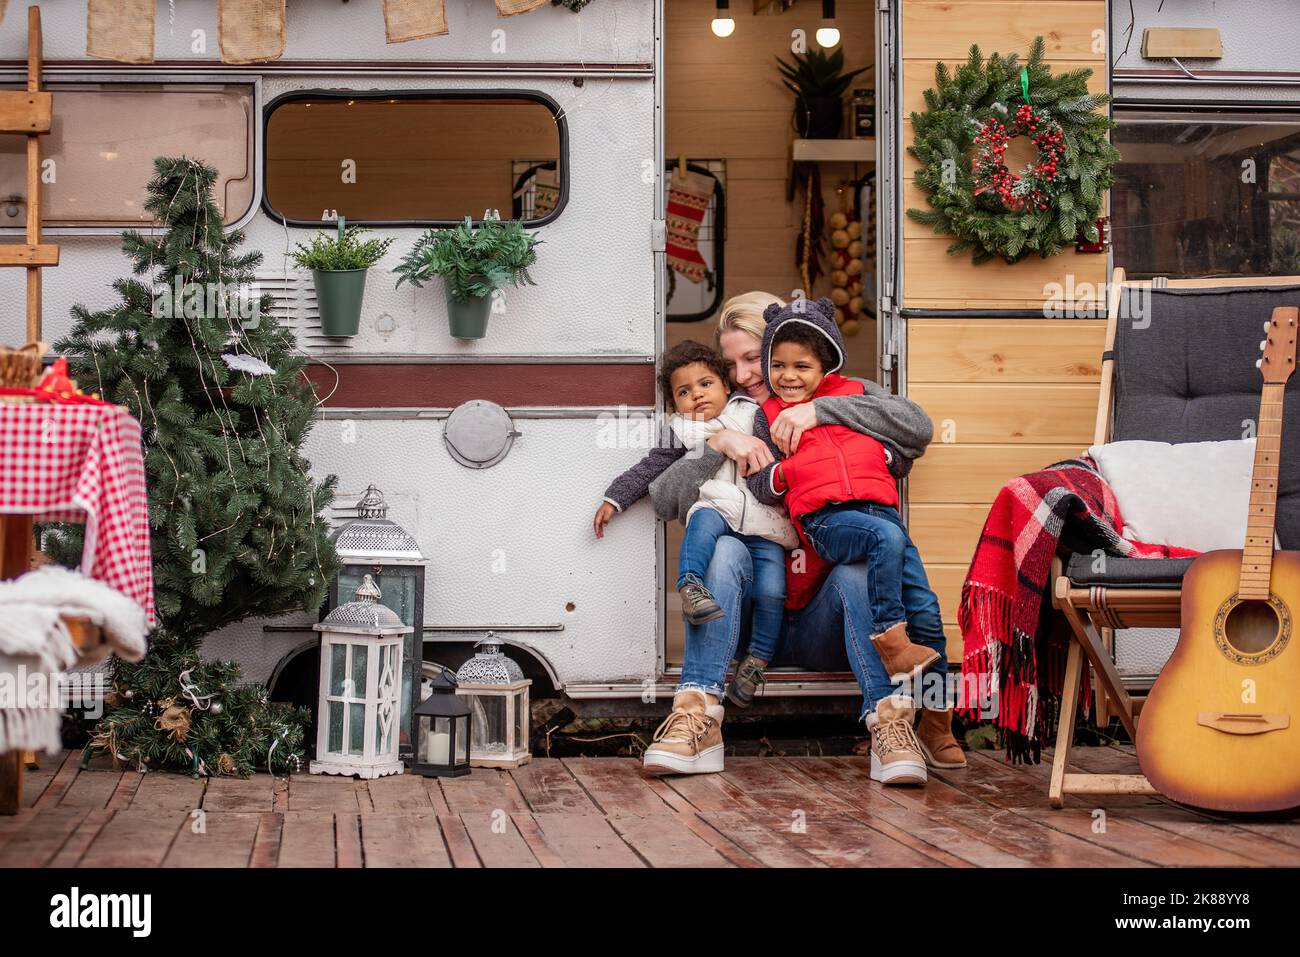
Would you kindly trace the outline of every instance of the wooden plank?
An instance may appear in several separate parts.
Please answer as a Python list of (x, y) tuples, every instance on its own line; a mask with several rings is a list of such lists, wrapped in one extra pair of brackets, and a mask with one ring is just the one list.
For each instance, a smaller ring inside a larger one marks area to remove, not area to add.
[(1046, 56), (1053, 59), (1083, 60), (1104, 65), (1106, 50), (1104, 35), (1106, 24), (1106, 5), (1098, 0), (979, 0), (906, 0), (901, 9), (901, 39), (904, 59), (936, 59), (964, 61), (971, 45), (978, 44), (985, 54), (1018, 52), (1025, 58), (1036, 35), (1044, 36)]
[(941, 617), (945, 625), (956, 625), (961, 591), (969, 566), (958, 563), (945, 564), (935, 563), (926, 563), (925, 570), (930, 586), (940, 601)]
[(46, 92), (0, 91), (0, 133), (10, 133), (32, 135), (50, 132), (52, 116), (52, 94)]
[(909, 534), (920, 553), (927, 561), (939, 563), (969, 564), (988, 513), (988, 505), (914, 505), (909, 508)]
[(422, 776), (410, 774), (401, 774), (388, 776), (368, 781), (369, 796), (375, 812), (398, 811), (428, 811), (433, 809)]
[(280, 867), (317, 868), (331, 868), (336, 866), (335, 831), (333, 813), (326, 811), (291, 811), (283, 812), (279, 856), (276, 864)]
[(163, 867), (242, 868), (249, 865), (262, 814), (250, 811), (204, 811), (201, 818), (192, 818), (187, 825), (181, 827), (163, 863)]
[(469, 775), (441, 780), (442, 792), (451, 813), (488, 812), (501, 811), (510, 812), (529, 809), (527, 804), (511, 777), (511, 771), (486, 768), (476, 768)]
[[(1106, 278), (1106, 261), (1103, 255), (1077, 253), (1069, 249), (1047, 259), (1034, 255), (1010, 265), (1000, 258), (974, 266), (969, 252), (954, 256), (948, 253), (951, 237), (932, 234), (923, 226), (924, 235), (903, 238), (906, 305), (917, 308), (922, 302), (935, 303), (937, 308), (1042, 308), (1044, 301), (1068, 287), (1066, 276), (1073, 275), (1076, 288), (1082, 283), (1097, 284)], [(918, 203), (908, 198), (905, 186), (905, 208), (917, 207)]]
[(653, 867), (661, 868), (694, 867), (728, 867), (733, 865), (686, 825), (677, 814), (653, 814), (649, 815), (614, 815), (609, 818), (609, 823), (636, 853)]
[[(935, 72), (936, 60), (924, 59), (906, 59), (903, 64), (903, 78), (900, 97), (901, 102), (900, 111), (905, 118), (913, 112), (925, 111), (924, 92), (935, 87)], [(1095, 93), (1107, 93), (1108, 72), (1104, 64), (1099, 65), (1096, 61), (1081, 60), (1048, 59), (1054, 75), (1085, 68), (1093, 71), (1087, 82), (1088, 91)], [(967, 56), (964, 52), (959, 59), (963, 63)], [(986, 54), (994, 51), (984, 50)], [(955, 65), (949, 60), (949, 66)]]
[(109, 868), (132, 867), (157, 867), (162, 863), (179, 831), (188, 825), (190, 817), (184, 810), (154, 806), (142, 808), (134, 805), (127, 809), (115, 812), (113, 818), (107, 822), (97, 838), (82, 857), (80, 866)]
[(916, 319), (908, 321), (908, 385), (925, 382), (948, 383), (972, 382), (993, 383), (1018, 382), (1031, 383), (1098, 383), (1105, 337), (1105, 320), (1042, 319), (998, 320), (936, 320)]
[(289, 809), (296, 811), (317, 810), (322, 811), (357, 812), (359, 806), (351, 777), (328, 775), (295, 774), (289, 780)]
[(201, 806), (205, 787), (204, 780), (167, 772), (151, 772), (143, 775), (131, 805), (131, 809), (191, 810)]
[(354, 779), (352, 782), (352, 789), (358, 806), (358, 810), (363, 813), (375, 811), (375, 805), (371, 797), (369, 790), (369, 784), (374, 782), (369, 782), (365, 779)]
[(68, 868), (76, 866), (105, 826), (113, 818), (115, 811), (92, 808), (56, 854), (49, 860), (47, 867)]
[(438, 815), (431, 810), (422, 812), (410, 811), (388, 811), (381, 814), (365, 814), (361, 816), (361, 840), (366, 867), (451, 867), (451, 862), (439, 823)]
[(70, 785), (59, 806), (82, 807), (94, 809), (105, 809), (115, 793), (124, 774), (114, 771), (87, 771), (80, 772)]
[(107, 809), (120, 810), (129, 807), (135, 795), (144, 776), (138, 772), (128, 769), (122, 773), (117, 786), (107, 805)]
[(56, 755), (41, 755), (37, 768), (25, 768), (23, 802), (26, 807), (32, 807), (40, 797), (44, 790), (53, 779), (67, 756), (67, 751)]
[(936, 442), (930, 446), (924, 457), (916, 462), (908, 479), (908, 501), (913, 504), (992, 504), (1003, 485), (1014, 478), (1040, 470), (1058, 461), (1079, 456), (1091, 442), (1068, 444), (965, 444)]
[(205, 810), (229, 812), (270, 812), (273, 808), (275, 779), (269, 774), (256, 774), (247, 779), (231, 777), (218, 777), (210, 780), (204, 793), (202, 806)]
[(712, 827), (734, 845), (763, 865), (769, 867), (804, 867), (825, 868), (827, 864), (768, 825), (750, 812), (734, 810), (712, 810), (699, 812), (698, 816), (701, 821)]
[(510, 772), (512, 779), (533, 812), (572, 811), (578, 813), (597, 813), (599, 810), (562, 762), (557, 759), (534, 759), (530, 763)]
[(283, 829), (284, 814), (275, 812), (261, 812), (259, 816), (259, 823), (250, 856), (249, 864), (250, 868), (274, 868), (278, 865)]
[(622, 815), (672, 814), (672, 809), (641, 777), (639, 760), (630, 758), (569, 758), (562, 762), (603, 813), (609, 816)]
[(86, 808), (69, 808), (54, 807), (21, 811), (5, 824), (18, 825), (0, 847), (0, 867), (38, 867), (46, 865), (58, 852), (81, 825), (89, 812)]
[(934, 421), (937, 435), (950, 435), (955, 443), (1064, 444), (1087, 448), (1092, 441), (1097, 400), (1097, 386), (1064, 383), (1052, 385), (1022, 384), (946, 384), (924, 383), (909, 386), (908, 397), (923, 407)]
[(32, 807), (39, 809), (51, 808), (59, 805), (62, 799), (78, 775), (81, 752), (77, 751), (66, 751), (58, 770), (37, 799), (32, 803)]
[(358, 868), (363, 866), (364, 858), (360, 819), (358, 813), (339, 811), (334, 813), (334, 840), (336, 855), (336, 866), (340, 868)]
[(484, 866), (477, 855), (475, 847), (461, 818), (454, 814), (438, 815), (438, 819), (444, 840), (453, 866), (457, 868), (476, 868)]
[(535, 858), (543, 868), (567, 867), (564, 858), (547, 841), (532, 813), (525, 811), (511, 815), (512, 821)]
[(580, 813), (574, 809), (563, 812), (535, 812), (532, 816), (545, 843), (567, 867), (645, 867), (645, 862), (627, 846), (603, 815)]
[(516, 867), (537, 868), (541, 866), (511, 816), (504, 811), (499, 815), (490, 815), (477, 812), (467, 812), (460, 814), (460, 821), (484, 867)]
[(58, 266), (60, 246), (49, 244), (30, 245), (26, 244), (0, 244), (0, 266), (24, 266), (31, 267)]

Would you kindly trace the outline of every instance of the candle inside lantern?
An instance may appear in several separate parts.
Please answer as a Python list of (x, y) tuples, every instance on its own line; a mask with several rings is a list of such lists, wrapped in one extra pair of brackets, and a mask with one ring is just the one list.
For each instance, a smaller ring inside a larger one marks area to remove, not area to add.
[[(426, 725), (421, 731), (421, 746), (422, 762), (427, 763), (445, 765), (448, 761), (450, 745), (450, 731), (431, 728)], [(445, 725), (445, 722), (438, 722), (439, 725)]]

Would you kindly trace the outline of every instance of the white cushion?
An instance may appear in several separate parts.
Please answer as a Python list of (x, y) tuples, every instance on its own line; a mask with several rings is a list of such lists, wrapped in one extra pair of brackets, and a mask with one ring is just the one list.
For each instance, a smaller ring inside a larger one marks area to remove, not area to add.
[(1184, 547), (1201, 551), (1243, 548), (1255, 448), (1255, 438), (1239, 440), (1172, 444), (1161, 442), (1134, 440), (1092, 446), (1088, 451), (1115, 494), (1125, 526), (1124, 536), (1131, 540)]

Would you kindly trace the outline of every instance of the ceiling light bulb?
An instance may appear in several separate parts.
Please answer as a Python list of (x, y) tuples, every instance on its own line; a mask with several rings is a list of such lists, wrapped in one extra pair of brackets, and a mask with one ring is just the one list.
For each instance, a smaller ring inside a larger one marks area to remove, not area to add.
[(711, 23), (711, 27), (712, 31), (717, 37), (724, 38), (731, 36), (735, 29), (735, 21), (731, 18), (714, 18)]
[(840, 40), (840, 31), (836, 28), (832, 26), (823, 26), (818, 29), (815, 34), (818, 44), (824, 48), (830, 48), (839, 44)]

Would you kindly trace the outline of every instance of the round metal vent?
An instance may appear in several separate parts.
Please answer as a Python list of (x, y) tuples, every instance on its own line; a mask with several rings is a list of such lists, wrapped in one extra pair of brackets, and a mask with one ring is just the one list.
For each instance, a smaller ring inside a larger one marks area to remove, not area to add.
[(460, 405), (449, 415), (444, 432), (444, 441), (452, 457), (462, 465), (472, 468), (487, 468), (503, 460), (510, 450), (514, 438), (522, 434), (515, 430), (509, 416), (501, 406), (486, 400), (471, 400)]

